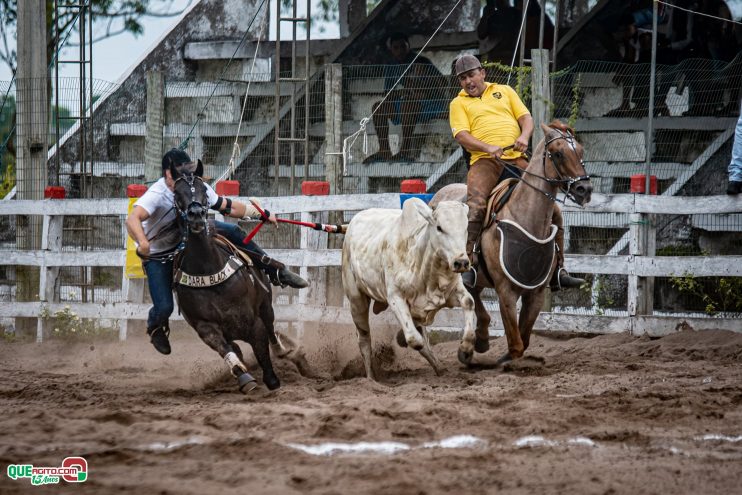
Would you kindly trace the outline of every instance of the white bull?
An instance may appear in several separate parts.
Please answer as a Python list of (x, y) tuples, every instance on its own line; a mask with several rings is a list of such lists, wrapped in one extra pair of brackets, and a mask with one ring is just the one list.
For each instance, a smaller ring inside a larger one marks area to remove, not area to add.
[[(355, 215), (348, 227), (343, 245), (342, 276), (344, 291), (350, 302), (351, 312), (358, 334), (360, 349), (368, 378), (376, 380), (371, 365), (371, 346), (369, 320), (369, 305), (374, 300), (374, 312), (378, 313), (388, 306), (392, 309), (402, 327), (406, 344), (423, 354), (438, 375), (443, 371), (432, 351), (424, 327), (430, 325), (440, 308), (462, 306), (465, 317), (465, 336), (472, 337), (475, 326), (474, 300), (463, 285), (460, 273), (469, 269), (469, 262), (465, 252), (468, 206), (456, 201), (441, 202), (434, 211), (420, 199), (412, 198), (405, 202), (402, 210), (384, 209), (367, 209)], [(473, 338), (468, 342), (462, 342), (462, 348), (473, 348)]]

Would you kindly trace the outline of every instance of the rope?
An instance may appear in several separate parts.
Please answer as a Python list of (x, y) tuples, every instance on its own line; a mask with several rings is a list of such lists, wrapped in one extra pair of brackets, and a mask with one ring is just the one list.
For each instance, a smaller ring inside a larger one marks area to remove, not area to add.
[(742, 22), (736, 21), (731, 19), (727, 19), (716, 16), (713, 15), (687, 9), (671, 3), (659, 0), (654, 0), (658, 3), (666, 6), (684, 11), (693, 14), (707, 17), (726, 22), (730, 22), (735, 24), (742, 25)]
[(526, 0), (523, 6), (522, 17), (521, 23), (518, 35), (511, 62), (510, 68), (510, 72), (508, 73), (507, 84), (509, 85), (510, 81), (510, 77), (512, 73), (517, 52), (522, 39), (522, 34), (525, 24), (527, 17), (527, 12), (529, 1), (530, 0)]
[[(364, 135), (363, 148), (364, 154), (367, 154), (368, 144), (366, 129), (368, 122), (371, 121), (373, 116), (383, 103), (397, 86), (421, 54), (439, 31), (461, 2), (463, 0), (457, 0), (443, 20), (428, 39), (389, 90), (368, 117), (364, 117), (359, 123), (359, 130), (344, 140), (343, 145), (343, 173), (346, 174), (347, 170), (347, 158), (346, 149), (351, 148), (361, 133)], [(349, 146), (345, 143), (352, 139)]]
[(240, 154), (240, 148), (238, 142), (247, 102), (250, 89), (250, 85), (253, 78), (254, 70), (260, 43), (263, 33), (264, 23), (260, 28), (258, 36), (249, 76), (247, 83), (247, 87), (244, 98), (240, 117), (238, 123), (238, 127), (233, 145), (232, 152), (229, 162), (227, 173), (228, 177), (232, 178), (236, 168), (235, 159)]
[(202, 116), (203, 116), (206, 109), (217, 89), (226, 71), (236, 56), (237, 52), (244, 42), (256, 18), (266, 1), (267, 0), (262, 0), (256, 11), (255, 15), (253, 17), (228, 62), (225, 65), (218, 77), (215, 85), (205, 104), (185, 139), (179, 144), (179, 149), (185, 150), (192, 135)]

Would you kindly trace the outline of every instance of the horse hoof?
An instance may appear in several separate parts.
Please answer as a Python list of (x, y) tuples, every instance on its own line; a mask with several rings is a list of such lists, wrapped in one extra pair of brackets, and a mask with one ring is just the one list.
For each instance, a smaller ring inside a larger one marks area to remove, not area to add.
[(478, 353), (484, 353), (488, 351), (490, 347), (488, 339), (481, 339), (477, 338), (475, 341), (474, 346), (474, 350)]
[(458, 358), (458, 359), (462, 364), (467, 365), (467, 366), (471, 364), (473, 353), (469, 352), (465, 352), (461, 350), (459, 350), (457, 354)]
[(278, 389), (280, 386), (280, 381), (276, 378), (272, 380), (264, 380), (264, 382), (267, 388), (272, 391)]
[(254, 377), (253, 377), (248, 373), (244, 373), (238, 377), (238, 383), (240, 392), (246, 394), (257, 387), (257, 383)]
[(408, 344), (405, 336), (403, 330), (400, 329), (397, 333), (396, 336), (396, 340), (399, 346), (404, 348), (408, 347)]

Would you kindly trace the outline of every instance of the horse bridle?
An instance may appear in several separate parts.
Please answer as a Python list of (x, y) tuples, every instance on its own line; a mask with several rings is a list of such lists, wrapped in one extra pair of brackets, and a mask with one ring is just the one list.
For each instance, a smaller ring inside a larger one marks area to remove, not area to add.
[[(182, 173), (174, 182), (173, 190), (179, 181), (184, 180), (188, 185), (191, 192), (191, 200), (187, 207), (184, 210), (180, 208), (176, 201), (174, 201), (174, 205), (176, 212), (180, 217), (184, 226), (183, 231), (183, 239), (182, 244), (184, 244), (190, 229), (188, 219), (188, 213), (192, 207), (197, 206), (204, 210), (208, 210), (208, 208), (200, 202), (196, 200), (195, 195), (196, 187), (194, 183), (196, 178), (201, 178), (193, 173)], [(207, 221), (205, 227), (207, 236), (209, 233), (209, 226)]]
[[(553, 129), (558, 135), (546, 141), (544, 145), (544, 152), (542, 162), (543, 176), (523, 170), (523, 172), (540, 179), (550, 184), (557, 184), (566, 197), (576, 203), (579, 204), (575, 197), (570, 191), (573, 184), (585, 180), (590, 180), (590, 175), (585, 175), (574, 177), (566, 176), (560, 168), (558, 162), (554, 158), (548, 148), (551, 143), (558, 140), (563, 139), (567, 142), (582, 166), (584, 171), (584, 161), (578, 157), (574, 141), (574, 137), (571, 132), (562, 133), (560, 129)], [(518, 180), (543, 194), (552, 201), (565, 203), (551, 194), (536, 187), (520, 179)], [(557, 174), (557, 179), (552, 179), (546, 176), (546, 163), (547, 157), (554, 167)], [(512, 166), (499, 159), (498, 160), (503, 166), (509, 170)], [(513, 148), (511, 146), (504, 149)]]

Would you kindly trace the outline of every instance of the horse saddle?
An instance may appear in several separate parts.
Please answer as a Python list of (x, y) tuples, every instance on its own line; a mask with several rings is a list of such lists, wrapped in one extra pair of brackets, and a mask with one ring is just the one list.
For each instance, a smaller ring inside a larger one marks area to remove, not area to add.
[(514, 188), (518, 183), (520, 179), (512, 178), (504, 180), (496, 185), (491, 192), (488, 198), (485, 217), (485, 221), (483, 226), (483, 230), (493, 223), (497, 214), (507, 202)]
[(515, 284), (524, 289), (534, 289), (546, 283), (551, 271), (555, 255), (555, 239), (558, 229), (556, 225), (551, 225), (551, 234), (545, 239), (537, 239), (515, 222), (507, 219), (500, 219), (497, 224), (497, 229), (500, 235), (500, 263), (506, 276)]

